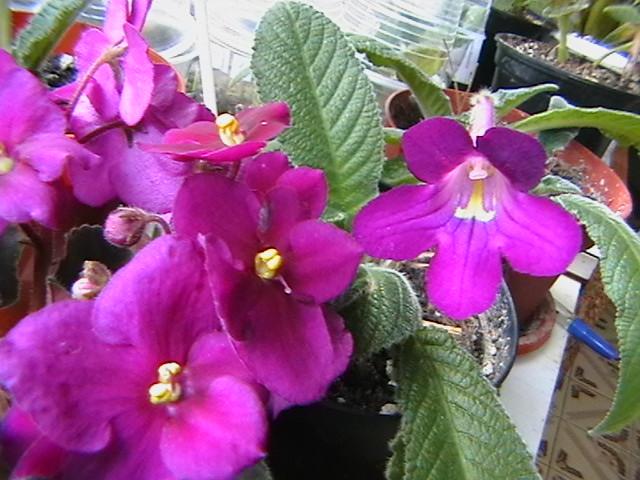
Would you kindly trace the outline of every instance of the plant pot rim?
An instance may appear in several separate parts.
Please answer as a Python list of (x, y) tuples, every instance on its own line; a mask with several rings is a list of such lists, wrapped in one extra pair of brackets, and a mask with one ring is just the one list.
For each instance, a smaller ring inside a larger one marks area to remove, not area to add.
[(635, 99), (640, 99), (640, 95), (621, 89), (616, 88), (587, 79), (559, 67), (545, 60), (533, 57), (525, 54), (519, 51), (511, 45), (506, 40), (509, 36), (537, 42), (544, 43), (539, 40), (527, 38), (520, 35), (509, 33), (500, 33), (495, 36), (496, 43), (498, 49), (503, 48), (509, 50), (510, 54), (526, 63), (542, 71), (542, 69), (553, 72), (557, 77), (566, 77), (579, 84), (585, 85), (585, 87), (597, 89), (608, 92), (610, 94), (620, 95)]
[[(582, 190), (585, 194), (589, 193), (588, 189), (600, 194), (605, 199), (603, 203), (614, 212), (625, 219), (630, 216), (632, 209), (632, 201), (630, 192), (618, 175), (597, 155), (574, 139), (568, 146), (557, 154), (558, 158), (570, 166), (582, 166), (586, 167), (585, 180)], [(473, 92), (469, 92), (448, 89), (444, 92), (449, 96), (454, 110), (464, 111), (468, 106), (468, 102)], [(384, 108), (385, 122), (394, 127), (396, 126), (391, 115), (391, 105), (399, 97), (407, 96), (412, 93), (408, 88), (394, 92), (386, 98)], [(528, 114), (515, 108), (503, 119), (510, 123), (526, 118)]]

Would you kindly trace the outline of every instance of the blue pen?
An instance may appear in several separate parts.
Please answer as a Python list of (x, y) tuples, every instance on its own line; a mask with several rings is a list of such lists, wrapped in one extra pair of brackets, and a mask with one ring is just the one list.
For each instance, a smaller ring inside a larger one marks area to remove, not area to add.
[(616, 361), (620, 359), (619, 353), (615, 346), (605, 339), (599, 334), (593, 330), (593, 328), (581, 319), (577, 318), (570, 320), (559, 316), (558, 321), (567, 331), (571, 335), (577, 340), (585, 344), (595, 352), (608, 360)]

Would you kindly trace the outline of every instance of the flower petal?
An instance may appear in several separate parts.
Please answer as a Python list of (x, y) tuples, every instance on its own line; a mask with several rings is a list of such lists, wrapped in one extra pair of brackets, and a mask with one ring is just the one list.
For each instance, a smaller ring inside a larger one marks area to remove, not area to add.
[(154, 67), (148, 56), (148, 45), (139, 32), (129, 24), (125, 24), (124, 29), (128, 46), (127, 51), (122, 60), (123, 65), (124, 79), (120, 103), (120, 116), (128, 125), (133, 126), (140, 122), (150, 104), (154, 83)]
[(362, 250), (358, 243), (346, 232), (332, 225), (315, 220), (310, 220), (295, 225), (289, 233), (287, 240), (288, 245), (283, 254), (285, 258), (285, 263), (282, 274), (295, 296), (312, 299), (318, 304), (330, 301), (342, 293), (351, 283), (355, 277), (362, 254)]
[(50, 228), (57, 228), (59, 221), (57, 211), (61, 197), (55, 186), (38, 180), (37, 172), (27, 165), (17, 162), (12, 171), (0, 177), (0, 218), (12, 223), (21, 223), (33, 220)]
[(515, 270), (533, 275), (550, 276), (563, 273), (579, 252), (582, 244), (582, 230), (572, 215), (551, 200), (519, 192), (513, 192), (513, 197), (503, 199), (499, 207), (495, 222), (501, 242), (500, 250)]
[(503, 127), (496, 127), (488, 130), (485, 134), (477, 138), (477, 149), (484, 154), (495, 167), (510, 180), (514, 187), (522, 191), (528, 191), (537, 185), (544, 174), (547, 155), (539, 141), (527, 134)]
[(69, 453), (52, 442), (48, 438), (41, 436), (28, 448), (15, 466), (12, 472), (12, 478), (54, 478), (60, 472)]
[(267, 420), (264, 406), (261, 399), (252, 386), (232, 376), (224, 376), (218, 378), (211, 384), (206, 396), (187, 400), (181, 403), (169, 419), (162, 432), (160, 446), (164, 462), (177, 478), (187, 478), (197, 480), (232, 480), (243, 469), (255, 463), (266, 455)]
[(247, 186), (233, 181), (221, 175), (212, 173), (195, 175), (187, 178), (176, 199), (173, 220), (177, 234), (193, 236), (200, 234), (210, 234), (220, 238), (231, 248), (235, 257), (252, 262), (258, 249), (256, 232), (259, 220), (260, 205), (256, 197)]
[[(126, 409), (129, 403), (139, 395), (136, 386), (146, 390), (146, 381), (136, 378), (140, 368), (140, 354), (127, 347), (113, 347), (100, 343), (92, 332), (90, 318), (94, 302), (86, 301), (67, 301), (55, 303), (23, 319), (0, 343), (0, 381), (8, 387), (15, 399), (17, 406), (30, 414), (44, 435), (63, 447), (83, 452), (92, 452), (102, 449), (111, 439), (110, 420)], [(114, 388), (114, 381), (117, 377), (119, 389)], [(136, 367), (122, 369), (123, 365)]]
[(436, 230), (446, 224), (453, 215), (455, 206), (437, 186), (401, 186), (381, 195), (364, 207), (354, 220), (354, 236), (368, 254), (380, 258), (399, 260), (413, 259), (436, 244)]
[(135, 259), (116, 273), (97, 299), (92, 318), (96, 333), (103, 340), (113, 343), (132, 344), (149, 351), (160, 357), (157, 365), (170, 359), (180, 362), (186, 361), (189, 348), (201, 334), (214, 330), (220, 326), (215, 313), (204, 265), (204, 253), (195, 240), (179, 239), (172, 236), (164, 236), (154, 241), (137, 254)]
[(172, 129), (166, 132), (163, 139), (163, 146), (168, 146), (168, 144), (186, 144), (219, 146), (221, 148), (225, 147), (218, 134), (218, 128), (214, 122), (210, 121), (199, 121), (182, 128), (176, 129)]
[(496, 299), (502, 276), (502, 266), (499, 253), (493, 239), (494, 227), (491, 223), (455, 219), (448, 224), (446, 230), (441, 233), (435, 256), (431, 262), (427, 275), (426, 283), (428, 299), (447, 316), (460, 320), (485, 311), (492, 306)]
[(428, 183), (437, 183), (448, 173), (464, 161), (466, 156), (474, 153), (474, 146), (471, 138), (463, 126), (454, 120), (438, 117), (425, 120), (410, 128), (404, 134), (402, 140), (403, 150), (409, 170), (418, 178)]
[(277, 187), (268, 192), (263, 204), (263, 208), (261, 212), (260, 232), (260, 239), (265, 246), (283, 246), (282, 243), (290, 230), (295, 225), (306, 218), (297, 192), (293, 189), (285, 187)]
[(241, 110), (237, 115), (241, 129), (246, 132), (247, 140), (254, 141), (267, 141), (273, 139), (283, 131), (290, 126), (291, 122), (289, 106), (284, 102), (273, 102), (257, 107), (252, 107)]
[(301, 206), (304, 212), (304, 218), (312, 219), (320, 217), (326, 208), (328, 197), (328, 185), (325, 174), (322, 170), (308, 167), (297, 167), (284, 172), (277, 181), (277, 186), (285, 186), (293, 189), (297, 192)]
[(111, 0), (108, 5), (103, 27), (103, 31), (113, 44), (118, 43), (123, 37), (123, 28), (128, 19), (129, 11), (129, 0)]
[(273, 188), (280, 177), (286, 172), (292, 168), (286, 155), (281, 152), (275, 151), (260, 154), (243, 166), (241, 172), (241, 179), (248, 185), (250, 189), (257, 192), (262, 196), (267, 194), (267, 192)]

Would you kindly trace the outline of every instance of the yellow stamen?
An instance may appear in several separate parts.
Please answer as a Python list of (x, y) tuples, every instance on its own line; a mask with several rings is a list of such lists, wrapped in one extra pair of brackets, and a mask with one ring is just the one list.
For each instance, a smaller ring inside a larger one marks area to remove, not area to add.
[(4, 145), (0, 142), (0, 175), (6, 174), (10, 173), (13, 169), (15, 164), (14, 160), (6, 155), (6, 151)]
[(255, 257), (255, 270), (257, 275), (261, 278), (269, 280), (275, 278), (278, 274), (284, 262), (283, 258), (278, 250), (274, 248), (269, 248), (258, 253)]
[(216, 123), (221, 141), (228, 146), (232, 146), (240, 144), (246, 139), (240, 128), (240, 123), (233, 115), (226, 113), (217, 116)]
[(471, 196), (466, 207), (458, 207), (456, 210), (454, 215), (458, 218), (465, 219), (475, 219), (484, 222), (492, 221), (495, 217), (495, 211), (491, 210), (487, 211), (484, 206), (484, 180), (473, 180), (473, 188)]
[(150, 386), (148, 390), (149, 400), (152, 404), (156, 405), (175, 402), (179, 400), (182, 392), (180, 384), (174, 381), (176, 377), (182, 372), (182, 368), (177, 362), (169, 362), (161, 365), (158, 369), (158, 382)]

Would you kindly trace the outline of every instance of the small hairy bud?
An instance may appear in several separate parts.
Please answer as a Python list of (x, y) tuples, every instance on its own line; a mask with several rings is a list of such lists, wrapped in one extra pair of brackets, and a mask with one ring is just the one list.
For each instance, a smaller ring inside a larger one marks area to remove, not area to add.
[(146, 224), (149, 222), (149, 215), (143, 210), (136, 208), (124, 207), (120, 207), (109, 214), (105, 223), (104, 230), (104, 234), (107, 241), (117, 246), (126, 247), (132, 246), (139, 242), (144, 232)]
[(101, 263), (96, 261), (85, 261), (83, 267), (80, 277), (73, 285), (71, 290), (72, 298), (79, 300), (89, 300), (95, 298), (107, 284), (111, 277), (111, 273), (107, 267)]

